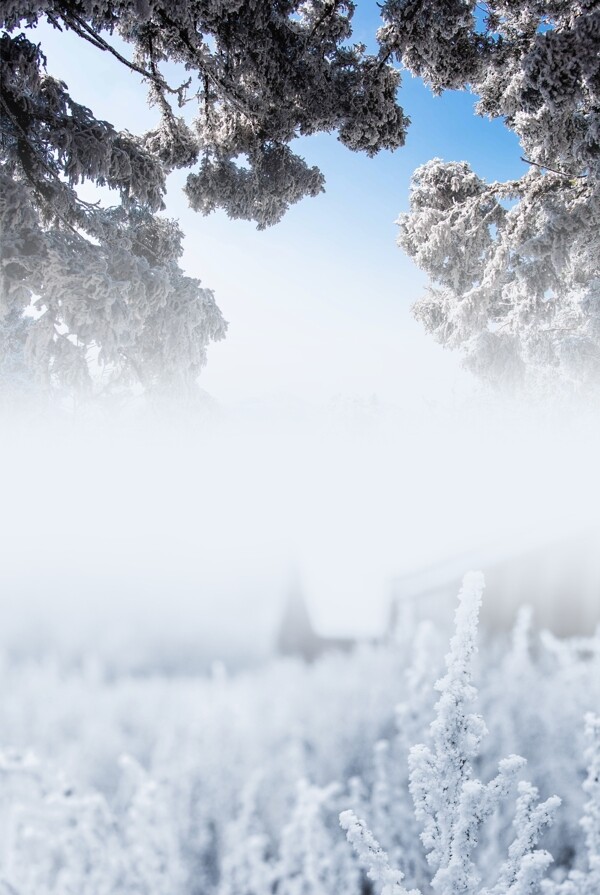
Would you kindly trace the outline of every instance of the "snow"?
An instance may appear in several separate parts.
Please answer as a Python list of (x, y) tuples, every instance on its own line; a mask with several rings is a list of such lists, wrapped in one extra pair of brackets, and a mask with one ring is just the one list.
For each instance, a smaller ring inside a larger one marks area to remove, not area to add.
[[(482, 581), (474, 576), (465, 583), (443, 678), (445, 632), (425, 626), (393, 645), (365, 646), (350, 654), (331, 654), (310, 665), (276, 659), (254, 670), (230, 674), (220, 665), (208, 676), (110, 675), (99, 663), (70, 668), (56, 660), (4, 659), (0, 676), (0, 721), (4, 742), (1, 769), (0, 826), (3, 831), (0, 879), (8, 891), (28, 895), (168, 893), (172, 895), (266, 895), (273, 890), (291, 895), (360, 895), (364, 871), (377, 883), (376, 892), (400, 894), (412, 887), (438, 892), (504, 895), (536, 891), (544, 875), (551, 895), (591, 895), (598, 883), (598, 710), (600, 706), (600, 644), (564, 641), (558, 652), (531, 632), (522, 618), (512, 645), (501, 638), (479, 640), (476, 628)], [(339, 814), (355, 852), (344, 840)], [(436, 706), (434, 682), (441, 695)]]

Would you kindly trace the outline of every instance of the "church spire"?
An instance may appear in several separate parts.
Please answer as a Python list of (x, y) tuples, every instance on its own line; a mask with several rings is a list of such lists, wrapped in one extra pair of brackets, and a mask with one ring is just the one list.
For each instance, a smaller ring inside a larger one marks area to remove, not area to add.
[(300, 657), (308, 661), (312, 660), (319, 654), (319, 639), (313, 627), (298, 575), (295, 574), (290, 583), (277, 638), (277, 647), (279, 654)]

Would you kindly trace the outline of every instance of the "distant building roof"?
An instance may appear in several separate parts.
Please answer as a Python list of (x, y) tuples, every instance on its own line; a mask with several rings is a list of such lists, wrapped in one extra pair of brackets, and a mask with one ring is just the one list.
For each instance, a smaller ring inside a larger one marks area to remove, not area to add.
[(417, 616), (439, 617), (453, 612), (458, 591), (465, 573), (472, 568), (484, 572), (486, 586), (482, 611), (482, 622), (491, 628), (511, 627), (519, 607), (524, 604), (532, 605), (537, 624), (561, 635), (591, 634), (600, 622), (600, 531), (590, 531), (583, 535), (566, 538), (527, 549), (500, 552), (482, 551), (449, 560), (396, 578), (392, 585), (393, 603), (411, 603)]
[(316, 632), (313, 626), (308, 608), (298, 579), (294, 578), (289, 589), (277, 637), (277, 651), (283, 656), (295, 656), (310, 662), (326, 652), (334, 650), (348, 650), (353, 648), (357, 641), (347, 638), (341, 638), (323, 637)]

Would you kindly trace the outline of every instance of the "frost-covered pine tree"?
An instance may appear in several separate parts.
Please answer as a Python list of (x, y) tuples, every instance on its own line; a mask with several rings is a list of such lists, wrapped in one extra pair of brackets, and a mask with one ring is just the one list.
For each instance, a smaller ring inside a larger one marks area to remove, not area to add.
[(502, 119), (520, 140), (527, 173), (514, 181), (486, 183), (464, 162), (444, 162), (437, 158), (415, 170), (412, 182), (409, 213), (400, 216), (399, 244), (431, 278), (430, 290), (415, 306), (415, 315), (442, 345), (463, 350), (467, 365), (486, 380), (505, 385), (562, 380), (576, 384), (597, 379), (600, 367), (600, 10), (596, 0), (526, 0), (518, 3), (501, 0), (388, 0), (383, 5), (384, 25), (379, 33), (385, 58), (397, 58), (413, 73), (422, 77), (434, 92), (469, 87), (479, 99), (476, 109), (479, 115)]
[[(208, 343), (224, 337), (226, 326), (211, 292), (184, 274), (179, 265), (182, 235), (177, 225), (161, 216), (166, 175), (175, 168), (190, 169), (185, 188), (191, 207), (205, 214), (222, 207), (231, 217), (255, 220), (260, 228), (277, 222), (292, 203), (323, 190), (323, 175), (290, 149), (294, 137), (335, 130), (344, 146), (371, 154), (403, 144), (407, 121), (396, 101), (399, 72), (358, 44), (349, 44), (354, 3), (331, 0), (189, 0), (167, 4), (153, 0), (77, 0), (37, 2), (10, 0), (0, 10), (1, 103), (0, 108), (0, 235), (1, 239), (0, 346), (10, 352), (2, 372), (14, 369), (20, 382), (24, 365), (47, 382), (79, 387), (89, 385), (94, 370), (118, 385), (135, 380), (147, 388), (193, 384), (205, 360)], [(78, 102), (67, 86), (50, 74), (34, 28), (41, 22), (72, 33), (101, 52), (109, 53), (144, 80), (159, 119), (156, 127), (142, 136), (119, 131)], [(85, 182), (112, 189), (115, 207), (93, 206), (82, 199), (77, 190)], [(186, 74), (184, 83), (170, 83), (164, 73), (165, 63), (173, 63)]]

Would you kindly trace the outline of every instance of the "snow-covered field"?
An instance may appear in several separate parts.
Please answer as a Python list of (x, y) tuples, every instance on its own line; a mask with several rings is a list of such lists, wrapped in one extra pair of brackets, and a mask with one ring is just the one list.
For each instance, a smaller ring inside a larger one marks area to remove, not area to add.
[(332, 654), (309, 666), (284, 658), (233, 675), (217, 663), (209, 676), (110, 675), (98, 665), (64, 667), (53, 659), (3, 659), (0, 675), (0, 871), (0, 892), (34, 895), (351, 895), (373, 891), (398, 894), (418, 886), (421, 892), (512, 894), (535, 892), (542, 877), (549, 892), (570, 873), (560, 895), (591, 895), (600, 891), (600, 725), (589, 713), (600, 711), (600, 638), (563, 642), (531, 630), (522, 612), (511, 639), (487, 641), (475, 631), (479, 583), (473, 577), (464, 591), (450, 654), (447, 633), (426, 624), (400, 632), (396, 642), (359, 648), (352, 654)]

